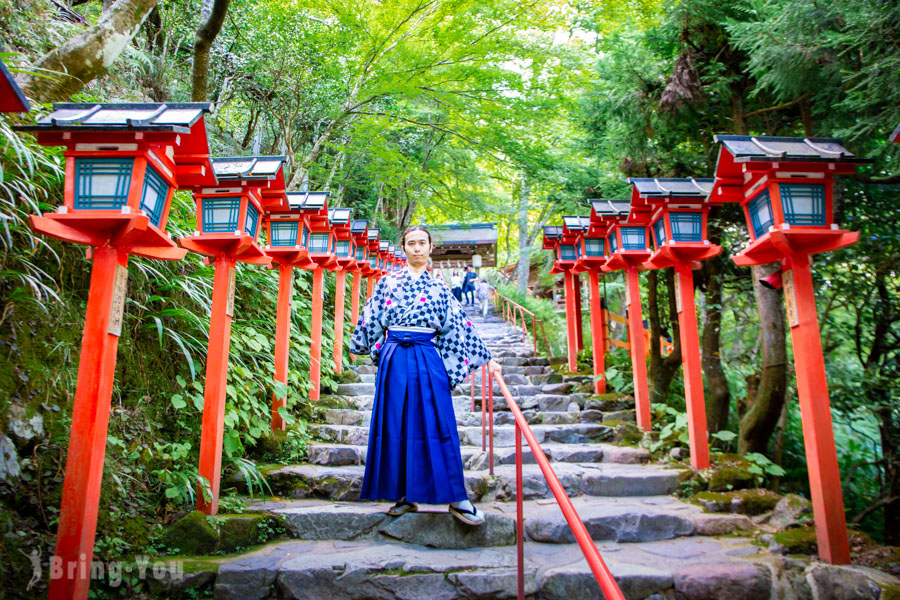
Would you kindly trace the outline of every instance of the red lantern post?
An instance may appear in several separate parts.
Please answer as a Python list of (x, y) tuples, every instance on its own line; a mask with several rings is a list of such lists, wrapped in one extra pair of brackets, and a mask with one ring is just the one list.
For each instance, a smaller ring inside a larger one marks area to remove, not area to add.
[(809, 255), (840, 249), (856, 242), (859, 234), (839, 228), (833, 217), (833, 176), (853, 174), (856, 164), (869, 161), (854, 156), (836, 139), (765, 137), (718, 135), (715, 139), (720, 145), (715, 182), (710, 198), (717, 202), (739, 202), (743, 208), (751, 239), (747, 247), (732, 259), (741, 267), (780, 261), (788, 322), (791, 332), (796, 376), (819, 555), (832, 564), (849, 564), (850, 556), (839, 470), (831, 418), (827, 381), (818, 323)]
[[(309, 231), (307, 223), (303, 213), (296, 202), (294, 194), (287, 194), (289, 210), (280, 209), (267, 212), (264, 221), (268, 245), (263, 249), (279, 270), (279, 288), (276, 315), (276, 330), (274, 354), (274, 381), (287, 386), (288, 378), (291, 310), (294, 268), (306, 264), (308, 253), (305, 247)], [(273, 431), (285, 430), (286, 426), (282, 413), (282, 407), (286, 407), (286, 396), (279, 394), (277, 389), (273, 394), (271, 427)]]
[(194, 234), (180, 239), (179, 244), (185, 249), (206, 256), (205, 263), (215, 265), (204, 393), (204, 407), (201, 428), (199, 474), (208, 481), (211, 495), (207, 500), (203, 489), (198, 489), (197, 508), (209, 515), (216, 514), (218, 507), (230, 336), (233, 313), (237, 262), (268, 266), (272, 260), (255, 242), (264, 211), (268, 209), (287, 208), (283, 172), (284, 156), (269, 157), (213, 158), (213, 166), (218, 186), (199, 186), (194, 188), (197, 228)]
[[(353, 255), (355, 259), (355, 264), (349, 267), (353, 272), (351, 296), (351, 320), (350, 324), (351, 332), (354, 331), (359, 318), (361, 281), (364, 273), (368, 268), (368, 247), (367, 224), (367, 220), (353, 220), (351, 223), (351, 235), (353, 242)], [(350, 361), (355, 360), (356, 356), (350, 353)]]
[(305, 214), (309, 229), (306, 247), (309, 253), (307, 259), (299, 266), (313, 272), (310, 357), (310, 381), (312, 388), (308, 399), (314, 402), (318, 401), (320, 393), (322, 340), (322, 331), (324, 292), (324, 270), (334, 270), (338, 265), (334, 252), (334, 233), (329, 223), (327, 202), (328, 192), (300, 193), (306, 196), (299, 207)]
[(334, 322), (334, 338), (333, 357), (335, 368), (335, 373), (340, 374), (342, 370), (344, 317), (345, 307), (345, 279), (347, 271), (352, 273), (356, 270), (355, 245), (351, 222), (351, 209), (343, 208), (329, 210), (329, 222), (334, 233), (333, 252), (337, 260), (336, 273), (336, 284)]
[(599, 286), (602, 269), (606, 262), (605, 241), (611, 222), (600, 217), (592, 207), (595, 201), (602, 210), (605, 202), (598, 200), (591, 201), (592, 209), (591, 216), (587, 218), (587, 223), (578, 239), (581, 255), (577, 262), (577, 269), (588, 272), (590, 285), (590, 306), (593, 364), (594, 374), (594, 394), (602, 394), (607, 392), (605, 365), (607, 330), (604, 301), (600, 294)]
[(607, 237), (608, 257), (602, 269), (605, 273), (624, 269), (626, 277), (626, 298), (636, 409), (637, 426), (644, 431), (652, 430), (646, 362), (646, 354), (638, 272), (642, 265), (649, 257), (647, 225), (649, 216), (645, 210), (632, 206), (627, 202), (611, 202), (594, 204), (594, 210), (600, 218), (608, 220), (610, 225)]
[(576, 276), (573, 272), (578, 258), (578, 247), (575, 242), (576, 234), (569, 229), (568, 233), (563, 226), (544, 226), (542, 248), (552, 250), (554, 254), (554, 266), (550, 271), (551, 275), (562, 273), (564, 277), (567, 336), (567, 365), (570, 372), (577, 372), (577, 364), (578, 340), (576, 321), (577, 313), (575, 305), (575, 293), (574, 289)]
[(370, 228), (367, 232), (368, 240), (368, 261), (369, 267), (364, 273), (367, 280), (367, 301), (372, 295), (379, 276), (379, 260), (378, 256), (380, 247), (379, 230)]
[(689, 437), (691, 466), (696, 469), (707, 469), (710, 465), (704, 393), (692, 270), (697, 261), (708, 259), (719, 254), (722, 247), (710, 243), (706, 236), (709, 203), (706, 199), (713, 184), (713, 179), (635, 179), (629, 180), (634, 186), (631, 206), (644, 205), (652, 207), (651, 227), (656, 250), (644, 266), (648, 269), (675, 268), (676, 308), (678, 314)]
[(127, 265), (130, 254), (164, 260), (180, 260), (185, 254), (165, 231), (170, 204), (175, 188), (208, 179), (214, 184), (203, 117), (210, 105), (202, 104), (56, 104), (52, 113), (35, 124), (17, 129), (35, 132), (40, 145), (65, 146), (66, 177), (63, 204), (55, 212), (29, 218), (33, 231), (59, 240), (89, 246), (87, 256), (93, 262), (80, 356), (55, 553), (62, 567), (62, 577), (50, 579), (49, 599), (85, 599), (88, 594), (116, 358), (127, 288)]

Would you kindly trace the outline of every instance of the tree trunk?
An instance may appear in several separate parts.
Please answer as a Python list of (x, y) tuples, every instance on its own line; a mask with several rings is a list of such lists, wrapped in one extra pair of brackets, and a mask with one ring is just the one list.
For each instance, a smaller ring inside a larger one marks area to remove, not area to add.
[(650, 329), (650, 342), (649, 347), (650, 362), (649, 367), (650, 389), (650, 403), (661, 403), (665, 402), (671, 382), (681, 365), (681, 347), (677, 321), (672, 321), (671, 316), (676, 314), (674, 290), (674, 274), (672, 268), (664, 271), (667, 278), (668, 288), (667, 292), (669, 323), (673, 341), (673, 351), (667, 356), (663, 358), (660, 338), (662, 334), (662, 318), (660, 312), (658, 287), (660, 271), (648, 271), (648, 318)]
[(519, 256), (517, 264), (517, 291), (521, 294), (526, 294), (528, 287), (530, 271), (530, 260), (531, 250), (529, 240), (528, 215), (529, 201), (530, 191), (526, 172), (523, 170), (520, 175), (521, 179), (517, 222), (519, 230)]
[(741, 418), (740, 425), (738, 449), (741, 454), (752, 452), (765, 453), (769, 441), (775, 428), (785, 402), (787, 379), (787, 359), (785, 339), (785, 321), (782, 292), (764, 287), (759, 280), (781, 269), (777, 263), (752, 267), (753, 286), (759, 315), (761, 335), (761, 352), (762, 368), (755, 394), (746, 412)]
[(209, 51), (224, 22), (230, 0), (204, 0), (200, 17), (200, 23), (195, 35), (192, 77), (192, 101), (197, 102), (207, 101), (208, 93)]
[(702, 366), (705, 392), (708, 432), (713, 433), (726, 429), (731, 398), (727, 379), (722, 365), (720, 349), (723, 293), (722, 286), (722, 276), (725, 258), (721, 254), (703, 262), (703, 272), (705, 284), (705, 291), (703, 313), (703, 326), (701, 340)]
[(155, 8), (159, 0), (119, 0), (109, 10), (104, 11), (97, 23), (39, 59), (33, 64), (33, 68), (62, 74), (49, 79), (44, 72), (39, 76), (25, 74), (18, 80), (25, 93), (39, 103), (66, 100), (100, 75), (104, 74), (134, 37), (151, 11)]

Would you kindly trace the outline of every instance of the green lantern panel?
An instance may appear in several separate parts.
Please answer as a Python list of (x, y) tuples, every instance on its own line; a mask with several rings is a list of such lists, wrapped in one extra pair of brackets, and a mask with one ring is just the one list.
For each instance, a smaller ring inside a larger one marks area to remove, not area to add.
[(702, 213), (696, 212), (672, 212), (669, 216), (672, 233), (674, 242), (703, 242), (702, 221)]
[(749, 213), (751, 218), (751, 223), (753, 228), (754, 236), (758, 238), (767, 233), (769, 228), (774, 222), (774, 218), (772, 212), (770, 195), (768, 189), (764, 189), (751, 200), (747, 207)]
[(601, 238), (585, 238), (585, 254), (589, 257), (604, 257), (604, 240)]
[(308, 251), (312, 253), (327, 253), (329, 249), (329, 240), (330, 236), (328, 232), (314, 232), (309, 235)]
[(622, 246), (624, 250), (643, 250), (647, 248), (646, 233), (646, 228), (642, 227), (621, 227), (620, 229), (622, 237)]
[(245, 220), (245, 230), (249, 235), (255, 239), (259, 216), (259, 212), (252, 203), (248, 202), (247, 211), (247, 216)]
[(75, 158), (75, 182), (74, 209), (119, 209), (126, 204), (129, 190), (134, 162), (133, 158), (122, 159), (102, 158)]
[(779, 184), (779, 193), (781, 198), (785, 222), (792, 225), (811, 225), (826, 226), (826, 219), (825, 188), (823, 184)]
[(655, 243), (657, 249), (661, 247), (667, 240), (665, 226), (665, 219), (661, 216), (654, 224), (653, 228), (655, 236)]
[(293, 246), (297, 245), (298, 222), (294, 221), (282, 221), (280, 222), (274, 221), (270, 223), (271, 238), (270, 242), (271, 246)]
[(154, 226), (159, 226), (162, 218), (166, 200), (168, 196), (170, 186), (157, 171), (148, 165), (146, 172), (140, 205), (140, 207), (149, 217)]
[(202, 203), (203, 207), (202, 212), (202, 229), (204, 233), (229, 232), (235, 232), (238, 228), (238, 215), (241, 201), (241, 197), (225, 197), (223, 198), (203, 198)]

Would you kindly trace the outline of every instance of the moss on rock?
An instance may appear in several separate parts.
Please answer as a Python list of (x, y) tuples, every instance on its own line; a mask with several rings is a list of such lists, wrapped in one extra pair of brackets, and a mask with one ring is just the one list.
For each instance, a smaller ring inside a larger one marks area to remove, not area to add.
[(745, 489), (736, 491), (722, 492), (707, 491), (698, 493), (693, 497), (695, 502), (703, 506), (707, 512), (720, 513), (737, 513), (752, 516), (758, 515), (772, 510), (781, 498), (778, 494), (764, 489)]
[(713, 491), (725, 491), (745, 489), (752, 487), (756, 484), (756, 476), (751, 473), (746, 469), (738, 466), (727, 466), (717, 468), (710, 474), (708, 490)]
[(614, 430), (613, 442), (621, 445), (636, 446), (643, 440), (643, 433), (634, 423), (621, 420), (602, 421), (601, 425), (609, 427)]
[(774, 534), (775, 542), (783, 548), (783, 552), (787, 554), (798, 554), (813, 555), (817, 553), (817, 545), (815, 528), (810, 526), (784, 530)]
[(189, 554), (209, 554), (215, 552), (219, 543), (218, 533), (202, 511), (196, 510), (189, 513), (169, 526), (163, 533), (163, 541), (167, 547), (178, 552)]

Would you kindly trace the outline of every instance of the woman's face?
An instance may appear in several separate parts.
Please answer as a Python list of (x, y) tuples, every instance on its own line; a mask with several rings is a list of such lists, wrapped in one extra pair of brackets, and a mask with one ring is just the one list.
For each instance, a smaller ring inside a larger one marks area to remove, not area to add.
[(419, 230), (414, 231), (407, 233), (405, 237), (404, 250), (407, 256), (407, 261), (411, 266), (418, 267), (426, 265), (434, 245), (429, 242), (429, 237), (427, 232)]

